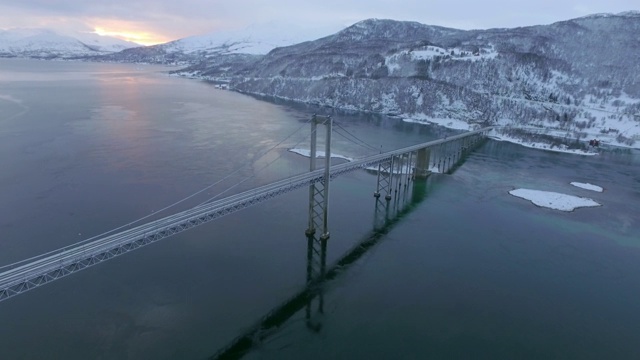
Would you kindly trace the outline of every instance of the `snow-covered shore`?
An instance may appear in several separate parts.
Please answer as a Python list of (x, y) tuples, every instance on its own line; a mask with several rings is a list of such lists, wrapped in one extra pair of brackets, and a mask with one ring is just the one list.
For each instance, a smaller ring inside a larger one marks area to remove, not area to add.
[(489, 138), (499, 141), (504, 141), (509, 142), (530, 148), (565, 153), (581, 155), (588, 156), (598, 155), (597, 152), (590, 151), (586, 151), (579, 149), (569, 149), (566, 145), (554, 146), (543, 142), (527, 141), (513, 137), (496, 133), (494, 130), (489, 136)]
[[(598, 148), (579, 149), (569, 148), (569, 141), (575, 141), (577, 136), (586, 147), (588, 140), (597, 139), (604, 149), (611, 147), (617, 148), (640, 149), (640, 121), (634, 120), (632, 115), (618, 112), (618, 108), (610, 104), (598, 105), (603, 108), (589, 107), (585, 105), (576, 106), (562, 105), (529, 100), (505, 98), (515, 101), (530, 102), (537, 106), (543, 105), (565, 107), (584, 112), (568, 125), (560, 125), (556, 122), (546, 119), (522, 123), (513, 119), (503, 118), (494, 123), (496, 129), (489, 134), (491, 138), (500, 141), (506, 141), (534, 149), (587, 156), (598, 155)], [(484, 126), (471, 120), (479, 118), (481, 114), (465, 111), (463, 104), (453, 104), (454, 109), (459, 118), (448, 117), (446, 111), (442, 112), (443, 116), (430, 116), (423, 113), (402, 113), (397, 105), (386, 98), (380, 100), (383, 104), (382, 108), (374, 111), (369, 110), (356, 104), (328, 102), (323, 99), (300, 99), (295, 96), (275, 95), (259, 92), (236, 89), (232, 90), (244, 93), (268, 97), (273, 96), (280, 99), (302, 103), (328, 106), (333, 108), (351, 111), (386, 114), (399, 119), (404, 122), (440, 126), (454, 130), (468, 131), (477, 129)], [(229, 79), (213, 78), (198, 76), (194, 73), (184, 73), (180, 75), (228, 83)], [(626, 103), (632, 103), (638, 101), (625, 95), (610, 101), (622, 101)], [(293, 78), (287, 77), (291, 81), (317, 81), (318, 79)], [(596, 115), (601, 118), (592, 125), (590, 119)], [(498, 129), (513, 130), (517, 133), (509, 134)], [(528, 136), (538, 140), (525, 140)], [(229, 88), (225, 85), (216, 85), (221, 88)], [(517, 132), (521, 132), (523, 136), (519, 137)], [(587, 113), (592, 115), (587, 119)], [(549, 137), (555, 139), (546, 141)], [(563, 141), (567, 143), (557, 145)], [(616, 119), (611, 117), (617, 114)]]
[[(564, 144), (557, 146), (545, 142), (537, 141), (530, 141), (500, 133), (494, 129), (489, 135), (490, 138), (499, 141), (504, 141), (534, 149), (587, 156), (599, 155), (594, 149), (587, 150), (577, 149), (572, 149)], [(446, 118), (433, 118), (425, 116), (421, 114), (414, 114), (410, 115), (403, 115), (401, 118), (404, 122), (428, 125), (436, 125), (448, 128), (454, 130), (462, 130), (469, 131), (477, 129), (478, 125), (468, 123), (462, 120)], [(627, 148), (633, 149), (638, 147), (615, 143), (608, 137), (604, 137), (609, 141), (604, 141), (603, 136), (594, 136), (592, 137), (600, 139), (602, 144), (608, 146)], [(536, 134), (537, 129), (522, 128), (521, 130), (526, 131), (530, 130), (532, 134)], [(560, 131), (555, 132), (551, 131), (548, 135), (560, 137)]]

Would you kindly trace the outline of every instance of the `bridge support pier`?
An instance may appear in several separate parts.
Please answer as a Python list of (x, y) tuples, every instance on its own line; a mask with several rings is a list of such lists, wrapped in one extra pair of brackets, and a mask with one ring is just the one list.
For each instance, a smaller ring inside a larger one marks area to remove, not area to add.
[(431, 153), (431, 148), (424, 148), (417, 151), (415, 168), (414, 169), (414, 177), (418, 179), (424, 179), (430, 174), (429, 170), (429, 166)]
[(444, 160), (446, 157), (445, 149), (444, 145), (441, 144), (437, 146), (437, 156), (434, 157), (434, 166), (437, 168), (438, 172), (443, 173), (443, 164)]

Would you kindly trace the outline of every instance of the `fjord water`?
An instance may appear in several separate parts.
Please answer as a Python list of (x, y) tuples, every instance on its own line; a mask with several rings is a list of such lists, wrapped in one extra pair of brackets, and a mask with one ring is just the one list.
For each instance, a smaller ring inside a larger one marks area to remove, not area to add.
[[(610, 153), (589, 157), (544, 152), (491, 141), (467, 158), (464, 164), (450, 175), (433, 175), (407, 211), (356, 261), (324, 286), (324, 312), (313, 319), (320, 327), (307, 327), (303, 310), (292, 314), (257, 347), (248, 349), (248, 358), (634, 358), (640, 355), (640, 156), (637, 151)], [(292, 147), (308, 148), (308, 120), (312, 113), (331, 113), (328, 109), (269, 102), (218, 89), (203, 82), (167, 76), (165, 67), (0, 59), (0, 266), (64, 246), (149, 215), (231, 174), (220, 184), (150, 219), (196, 205), (235, 185), (227, 195), (307, 170), (307, 160), (286, 150)], [(305, 286), (307, 190), (301, 189), (201, 226), (0, 303), (0, 344), (4, 358), (131, 359), (207, 358), (253, 326), (259, 319)], [(358, 242), (372, 236), (375, 175), (362, 170), (332, 181), (327, 264), (331, 264)], [(359, 139), (385, 151), (442, 137), (448, 131), (376, 115), (333, 113), (335, 121)], [(604, 206), (566, 213), (540, 208), (507, 194), (515, 186), (591, 197)], [(333, 151), (353, 158), (375, 152), (335, 134)], [(570, 181), (590, 182), (606, 188), (599, 194), (570, 186)]]

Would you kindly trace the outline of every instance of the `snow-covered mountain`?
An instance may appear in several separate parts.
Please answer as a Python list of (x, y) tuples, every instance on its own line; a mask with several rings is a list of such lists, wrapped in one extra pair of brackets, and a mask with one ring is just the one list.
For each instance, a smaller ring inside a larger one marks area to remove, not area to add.
[(240, 30), (214, 32), (202, 35), (193, 36), (153, 46), (129, 49), (125, 51), (96, 59), (98, 60), (168, 64), (194, 64), (209, 60), (217, 61), (220, 56), (232, 55), (236, 58), (254, 58), (259, 55), (264, 55), (275, 48), (287, 46), (317, 39), (331, 33), (319, 28), (301, 28), (287, 23), (272, 23), (256, 24)]
[(575, 142), (590, 137), (606, 137), (620, 144), (640, 144), (640, 12), (626, 12), (619, 14), (599, 14), (542, 26), (467, 31), (392, 20), (365, 20), (328, 37), (273, 50), (264, 56), (249, 59), (219, 56), (182, 70), (183, 75), (227, 82), (234, 90), (338, 108), (393, 114), (408, 119), (436, 122), (461, 128), (482, 124), (505, 125), (514, 136), (524, 131), (537, 133), (540, 137), (560, 135)]
[(168, 52), (180, 51), (190, 55), (195, 53), (208, 55), (225, 54), (241, 54), (264, 55), (275, 48), (301, 43), (328, 35), (321, 30), (313, 29), (302, 29), (289, 24), (271, 22), (266, 24), (255, 24), (241, 30), (211, 33), (203, 35), (189, 37), (164, 44), (159, 46)]
[(63, 34), (47, 29), (13, 29), (9, 30), (0, 30), (0, 57), (13, 57), (52, 58), (72, 58), (84, 56), (108, 54), (124, 50), (128, 48), (141, 46), (137, 44), (110, 37), (102, 36), (92, 33), (83, 33)]

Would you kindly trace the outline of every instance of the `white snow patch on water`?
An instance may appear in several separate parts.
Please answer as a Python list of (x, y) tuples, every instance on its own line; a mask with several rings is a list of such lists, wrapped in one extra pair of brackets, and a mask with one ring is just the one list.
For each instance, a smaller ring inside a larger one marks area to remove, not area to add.
[(570, 184), (576, 187), (577, 187), (588, 190), (599, 192), (603, 192), (604, 189), (602, 187), (588, 183), (572, 182)]
[[(289, 149), (289, 151), (306, 157), (310, 157), (312, 152), (308, 149), (291, 148), (293, 149)], [(346, 160), (350, 162), (354, 160), (353, 158), (347, 157), (343, 155), (332, 153), (330, 158), (338, 158)], [(325, 157), (325, 153), (324, 151), (316, 150), (316, 157), (320, 158), (324, 158)]]
[[(408, 165), (405, 165), (401, 168), (403, 169), (395, 168), (392, 173), (395, 175), (408, 174), (412, 174), (413, 172), (413, 167)], [(440, 169), (436, 166), (432, 166), (427, 170), (431, 173), (441, 173)], [(365, 170), (376, 172), (378, 171), (378, 166), (370, 166), (365, 168)], [(380, 171), (385, 173), (388, 172), (381, 169), (382, 170)]]
[(9, 95), (0, 94), (0, 100), (3, 100), (9, 102), (20, 104), (22, 103), (22, 100), (17, 99)]
[[(397, 175), (412, 173), (413, 169), (414, 168), (408, 165), (403, 165), (402, 168), (395, 167), (392, 172), (392, 174)], [(376, 165), (374, 166), (369, 166), (364, 169), (366, 170), (376, 172), (378, 171), (378, 166)], [(381, 172), (385, 173), (389, 172), (381, 168)]]
[(591, 199), (565, 194), (553, 192), (527, 189), (517, 189), (509, 191), (511, 195), (528, 200), (538, 206), (563, 211), (572, 211), (577, 208), (586, 207), (594, 207), (602, 205)]
[(450, 129), (463, 130), (470, 130), (474, 127), (466, 122), (462, 120), (454, 119), (446, 118), (448, 119), (438, 118), (433, 118), (427, 117), (421, 114), (416, 114), (406, 117), (401, 118), (404, 122), (425, 124), (429, 123), (439, 125)]

